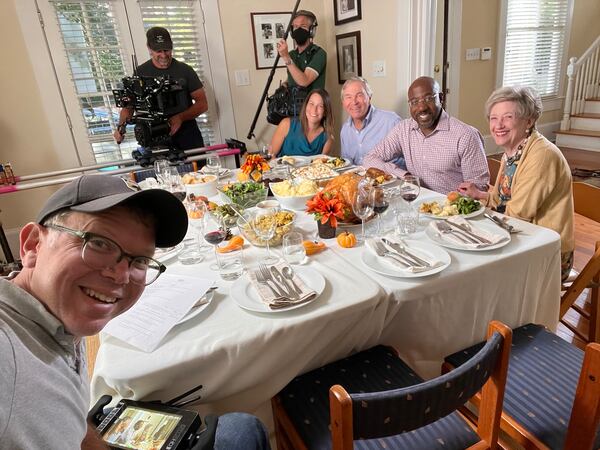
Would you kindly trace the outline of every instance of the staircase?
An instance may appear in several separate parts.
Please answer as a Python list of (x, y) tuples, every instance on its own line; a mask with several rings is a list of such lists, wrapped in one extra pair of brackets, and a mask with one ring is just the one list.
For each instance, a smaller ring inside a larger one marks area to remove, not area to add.
[(560, 148), (569, 148), (597, 152), (600, 166), (600, 35), (579, 59), (574, 57), (570, 59), (570, 63), (567, 69), (568, 84), (564, 112), (560, 130), (555, 132), (557, 136), (556, 145)]

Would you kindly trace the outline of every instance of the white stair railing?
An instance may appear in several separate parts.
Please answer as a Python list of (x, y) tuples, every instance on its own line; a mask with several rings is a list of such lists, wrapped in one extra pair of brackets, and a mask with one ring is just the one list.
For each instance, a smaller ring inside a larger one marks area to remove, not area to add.
[(579, 59), (575, 57), (570, 58), (570, 62), (567, 69), (568, 83), (562, 122), (561, 120), (561, 130), (570, 130), (570, 114), (578, 114), (583, 112), (586, 98), (597, 97), (600, 95), (600, 35)]

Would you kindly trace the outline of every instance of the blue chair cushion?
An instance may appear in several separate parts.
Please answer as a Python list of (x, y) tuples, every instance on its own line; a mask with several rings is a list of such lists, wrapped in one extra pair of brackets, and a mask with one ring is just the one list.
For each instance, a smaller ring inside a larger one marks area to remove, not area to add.
[[(529, 324), (514, 329), (503, 410), (551, 449), (563, 449), (570, 416), (584, 356), (583, 351), (567, 342), (540, 325)], [(445, 361), (455, 367), (462, 365), (485, 344), (481, 343), (446, 357)], [(597, 435), (595, 448), (600, 447), (600, 435)]]
[[(350, 393), (378, 392), (401, 388), (421, 383), (422, 379), (387, 347), (378, 346), (332, 363), (297, 377), (280, 392), (281, 403), (302, 439), (309, 449), (331, 449), (329, 403), (329, 388), (336, 384), (340, 384)], [(452, 414), (415, 431), (389, 437), (355, 441), (354, 449), (407, 448), (405, 449), (465, 448), (480, 440), (477, 436), (458, 414)]]

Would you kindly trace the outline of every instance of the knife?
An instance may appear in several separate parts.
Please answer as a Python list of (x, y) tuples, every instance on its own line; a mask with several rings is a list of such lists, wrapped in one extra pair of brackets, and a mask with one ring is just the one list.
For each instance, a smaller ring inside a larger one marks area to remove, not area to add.
[(287, 282), (287, 281), (275, 266), (271, 266), (271, 271), (273, 276), (275, 280), (281, 286), (282, 290), (286, 291), (288, 297), (292, 299), (297, 299), (300, 297), (297, 293)]
[(416, 263), (424, 267), (430, 267), (431, 264), (415, 255), (402, 248), (402, 247), (395, 242), (389, 240), (385, 238), (382, 238), (382, 241), (390, 247), (399, 254), (411, 259)]
[(467, 234), (473, 238), (478, 240), (482, 243), (488, 244), (492, 244), (492, 242), (485, 238), (479, 236), (472, 232), (471, 230), (464, 226), (447, 220), (443, 220), (445, 222), (451, 226), (455, 227), (455, 228), (460, 230)]
[(513, 231), (514, 227), (513, 226), (506, 223), (497, 217), (493, 215), (487, 213), (483, 213), (484, 217), (485, 217), (492, 221), (497, 225), (509, 232), (509, 233)]

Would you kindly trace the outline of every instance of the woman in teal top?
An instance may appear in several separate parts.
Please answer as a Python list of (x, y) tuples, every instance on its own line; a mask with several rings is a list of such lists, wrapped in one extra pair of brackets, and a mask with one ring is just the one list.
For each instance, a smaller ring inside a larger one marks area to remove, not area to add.
[(284, 118), (278, 126), (272, 139), (269, 151), (272, 157), (300, 155), (301, 156), (309, 156), (330, 153), (333, 141), (333, 117), (330, 97), (326, 90), (316, 89), (309, 94), (304, 102), (298, 118)]

